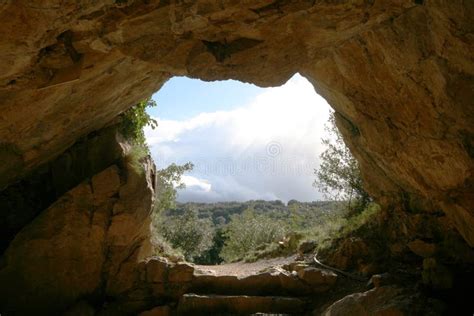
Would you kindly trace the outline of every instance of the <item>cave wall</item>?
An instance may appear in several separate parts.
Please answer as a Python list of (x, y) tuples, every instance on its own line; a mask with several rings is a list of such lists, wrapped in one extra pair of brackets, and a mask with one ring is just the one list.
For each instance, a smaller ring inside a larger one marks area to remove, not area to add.
[(115, 123), (99, 131), (91, 133), (80, 139), (72, 146), (56, 158), (40, 166), (20, 181), (0, 192), (0, 225), (2, 229), (0, 233), (0, 254), (4, 251), (18, 232), (65, 193), (79, 184), (83, 181), (91, 178), (98, 173), (121, 160), (124, 150), (117, 138), (122, 138), (118, 132), (119, 127)]
[[(122, 298), (130, 291), (141, 291), (137, 283), (140, 273), (139, 262), (151, 256), (152, 250), (150, 239), (150, 217), (155, 196), (154, 191), (156, 186), (155, 167), (150, 157), (138, 157), (133, 154), (133, 147), (124, 139), (115, 126), (110, 126), (82, 140), (46, 167), (63, 173), (59, 175), (52, 173), (41, 174), (45, 186), (65, 190), (54, 192), (57, 196), (53, 202), (23, 225), (0, 258), (0, 311), (8, 315), (59, 315), (75, 304), (78, 299), (87, 300), (101, 309), (104, 301), (113, 301), (120, 297), (127, 302), (134, 300)], [(36, 212), (49, 201), (50, 194), (35, 205), (26, 200), (24, 208), (18, 211)], [(142, 292), (140, 306), (144, 305), (149, 297)], [(67, 181), (65, 186), (54, 182), (58, 179)], [(118, 314), (128, 314), (125, 310)]]
[(474, 246), (473, 176), (474, 163), (473, 50), (474, 3), (470, 1), (412, 0), (348, 0), (290, 1), (286, 0), (224, 1), (207, 0), (193, 1), (5, 1), (0, 4), (0, 128), (0, 187), (5, 188), (26, 176), (39, 166), (55, 158), (81, 137), (104, 126), (126, 108), (157, 90), (170, 76), (181, 75), (211, 80), (232, 78), (265, 86), (281, 85), (297, 71), (307, 77), (338, 113), (337, 123), (347, 143), (360, 162), (370, 192), (385, 204), (398, 203), (402, 200), (420, 199), (444, 210), (470, 245)]

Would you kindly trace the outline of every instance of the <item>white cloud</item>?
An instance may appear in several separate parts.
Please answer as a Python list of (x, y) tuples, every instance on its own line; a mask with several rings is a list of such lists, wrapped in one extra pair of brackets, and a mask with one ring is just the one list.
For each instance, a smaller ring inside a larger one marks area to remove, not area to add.
[(183, 175), (181, 178), (183, 184), (185, 184), (186, 188), (190, 189), (191, 190), (196, 190), (202, 192), (211, 192), (212, 185), (206, 180), (187, 175)]
[(195, 165), (195, 170), (183, 179), (188, 184), (187, 189), (180, 192), (179, 199), (183, 201), (209, 201), (263, 199), (280, 199), (285, 201), (294, 198), (300, 200), (315, 200), (321, 196), (311, 185), (314, 179), (313, 170), (317, 165), (318, 157), (322, 149), (321, 138), (325, 134), (324, 127), (329, 115), (329, 107), (324, 99), (316, 94), (311, 84), (305, 79), (297, 75), (280, 87), (266, 89), (251, 102), (234, 110), (204, 113), (187, 120), (179, 121), (158, 119), (159, 126), (156, 130), (146, 129), (146, 136), (155, 160), (160, 168), (174, 162), (181, 163), (192, 161)]

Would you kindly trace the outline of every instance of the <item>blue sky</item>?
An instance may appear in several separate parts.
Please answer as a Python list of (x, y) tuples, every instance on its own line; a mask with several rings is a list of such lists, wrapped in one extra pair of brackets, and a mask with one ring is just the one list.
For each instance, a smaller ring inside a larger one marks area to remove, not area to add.
[(236, 81), (205, 82), (181, 77), (170, 79), (157, 94), (152, 95), (159, 107), (151, 109), (149, 113), (158, 120), (159, 126), (154, 130), (147, 128), (145, 132), (155, 162), (160, 169), (174, 162), (180, 164), (190, 161), (196, 166), (193, 171), (183, 177), (186, 189), (178, 191), (178, 201), (216, 202), (221, 201), (243, 201), (253, 199), (310, 201), (320, 199), (322, 195), (311, 185), (314, 180), (313, 170), (318, 166), (319, 156), (323, 149), (321, 138), (327, 136), (324, 127), (329, 115), (330, 108), (324, 99), (317, 95), (312, 86), (307, 80), (299, 75), (295, 75), (284, 86), (272, 88), (261, 88)]
[(158, 107), (153, 108), (149, 110), (150, 114), (161, 119), (180, 120), (188, 119), (201, 113), (228, 110), (234, 109), (248, 103), (265, 89), (254, 85), (233, 80), (206, 82), (201, 80), (184, 77), (174, 77), (167, 82), (152, 98), (158, 103)]

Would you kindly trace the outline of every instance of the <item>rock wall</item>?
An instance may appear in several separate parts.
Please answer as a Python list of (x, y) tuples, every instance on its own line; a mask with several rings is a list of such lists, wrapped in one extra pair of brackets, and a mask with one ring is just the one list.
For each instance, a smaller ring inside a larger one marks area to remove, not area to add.
[(0, 4), (0, 137), (0, 187), (4, 188), (22, 178), (38, 166), (55, 158), (79, 138), (102, 127), (126, 108), (155, 91), (171, 76), (184, 75), (209, 80), (232, 78), (265, 86), (280, 85), (297, 71), (306, 76), (337, 111), (338, 124), (348, 144), (360, 162), (370, 192), (386, 204), (429, 200), (435, 208), (441, 206), (470, 245), (474, 245), (473, 183), (474, 155), (473, 58), (471, 53), (474, 47), (472, 32), (474, 5), (472, 1), (412, 0), (297, 0), (219, 1), (210, 0), (186, 1), (131, 0), (125, 1), (49, 1), (5, 1)]
[(0, 253), (2, 253), (17, 233), (40, 213), (48, 207), (65, 193), (86, 179), (90, 178), (110, 166), (116, 164), (123, 158), (124, 148), (120, 145), (125, 143), (117, 131), (117, 126), (113, 124), (110, 126), (81, 138), (71, 147), (55, 159), (39, 167), (25, 178), (4, 190), (0, 194), (0, 208), (2, 212), (0, 219), (1, 230)]
[[(109, 143), (105, 148), (116, 148), (116, 153), (95, 152), (103, 154), (94, 158), (111, 162), (106, 158), (116, 155), (111, 165), (88, 177), (84, 177), (78, 185), (67, 191), (16, 234), (0, 260), (0, 311), (8, 315), (49, 314), (58, 314), (75, 303), (77, 299), (87, 299), (91, 302), (104, 302), (106, 297), (119, 297), (133, 287), (138, 262), (151, 255), (150, 232), (150, 214), (154, 200), (155, 172), (153, 163), (147, 158), (137, 158), (128, 154), (132, 149), (116, 131), (116, 128), (112, 127), (95, 135), (89, 137), (85, 143)], [(82, 165), (77, 161), (89, 159), (92, 151), (84, 151), (79, 155), (77, 149), (78, 144), (67, 152), (77, 154), (73, 171), (63, 176), (80, 174), (81, 166), (88, 166), (85, 161)], [(59, 159), (52, 167), (61, 167), (63, 159)]]

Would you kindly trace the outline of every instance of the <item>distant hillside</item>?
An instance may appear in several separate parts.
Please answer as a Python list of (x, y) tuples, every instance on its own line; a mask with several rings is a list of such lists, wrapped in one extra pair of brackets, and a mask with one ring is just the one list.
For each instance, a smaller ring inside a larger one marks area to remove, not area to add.
[(341, 202), (326, 201), (301, 202), (294, 200), (290, 200), (286, 206), (281, 200), (272, 201), (258, 200), (250, 200), (252, 201), (240, 202), (197, 203), (193, 202), (183, 203), (177, 203), (176, 208), (166, 212), (165, 216), (175, 216), (182, 215), (186, 209), (192, 209), (198, 211), (198, 217), (202, 219), (210, 218), (215, 225), (224, 225), (229, 223), (232, 215), (241, 214), (246, 208), (252, 208), (258, 214), (264, 214), (276, 219), (284, 219), (293, 216), (297, 216), (305, 218), (311, 217), (313, 220), (317, 217), (321, 216), (329, 212), (333, 213), (342, 211)]

